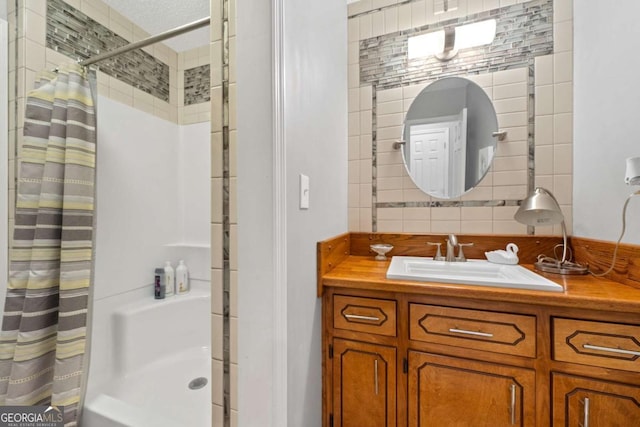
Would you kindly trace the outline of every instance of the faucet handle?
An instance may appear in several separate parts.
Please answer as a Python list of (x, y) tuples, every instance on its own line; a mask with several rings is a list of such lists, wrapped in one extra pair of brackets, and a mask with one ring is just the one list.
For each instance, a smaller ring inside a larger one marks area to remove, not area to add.
[(468, 246), (472, 246), (475, 244), (473, 243), (458, 243), (459, 249), (458, 255), (456, 258), (457, 261), (462, 262), (466, 262), (467, 260), (465, 257), (463, 250), (463, 247)]
[(427, 244), (433, 246), (437, 246), (436, 253), (434, 257), (433, 258), (434, 260), (439, 261), (444, 260), (444, 258), (441, 253), (441, 243), (439, 242), (427, 242)]

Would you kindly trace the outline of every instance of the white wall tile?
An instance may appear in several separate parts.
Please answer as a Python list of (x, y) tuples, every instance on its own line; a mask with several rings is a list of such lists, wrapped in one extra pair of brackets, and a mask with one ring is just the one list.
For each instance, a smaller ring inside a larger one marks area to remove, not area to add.
[(397, 113), (403, 113), (402, 105), (402, 101), (388, 101), (390, 102), (378, 103), (376, 111), (378, 115), (383, 115)]
[(573, 48), (573, 21), (562, 21), (564, 22), (554, 23), (554, 52), (558, 53), (559, 52), (571, 51)]
[(427, 23), (426, 14), (426, 1), (422, 0), (416, 1), (411, 3), (411, 26), (414, 28), (423, 26)]
[(554, 164), (553, 168), (554, 174), (571, 174), (573, 170), (572, 144), (557, 144), (553, 146), (554, 154)]
[(398, 9), (398, 29), (399, 31), (411, 29), (412, 27), (412, 7), (410, 3), (401, 5)]
[(562, 52), (554, 55), (554, 83), (571, 82), (573, 79), (573, 56), (572, 52)]
[(501, 85), (517, 83), (526, 82), (528, 77), (528, 69), (523, 67), (509, 70), (501, 71), (493, 73), (493, 85), (497, 86)]
[(352, 112), (354, 113), (349, 113), (348, 118), (348, 135), (351, 136), (355, 136), (360, 135), (360, 113), (358, 112)]
[(381, 11), (371, 14), (371, 32), (372, 37), (376, 37), (385, 34), (384, 12)]
[(361, 135), (360, 140), (360, 158), (363, 159), (371, 159), (373, 155), (372, 150), (372, 137), (369, 133), (368, 135)]
[(554, 55), (546, 55), (544, 56), (537, 56), (535, 59), (535, 85), (548, 85), (553, 84), (554, 80)]
[(389, 8), (384, 10), (384, 17), (385, 33), (389, 34), (398, 31), (398, 8)]
[(351, 88), (348, 92), (348, 111), (349, 113), (356, 112), (360, 110), (360, 90), (357, 88)]
[(390, 89), (377, 91), (376, 97), (377, 103), (383, 103), (385, 102), (403, 100), (402, 88), (393, 88), (395, 89)]
[(553, 141), (555, 144), (562, 143), (571, 143), (573, 140), (573, 113), (566, 113), (564, 114), (557, 114), (553, 116)]
[(358, 136), (350, 136), (348, 139), (348, 160), (353, 160), (360, 159), (360, 137)]
[(553, 175), (554, 156), (553, 145), (545, 145), (543, 146), (536, 146), (535, 151), (535, 171), (536, 175)]
[(497, 100), (501, 99), (517, 97), (522, 97), (527, 95), (527, 87), (526, 83), (519, 83), (515, 84), (511, 84), (498, 86), (493, 87), (493, 99)]
[(570, 82), (563, 83), (558, 83), (554, 85), (554, 113), (567, 113), (573, 111), (573, 84)]
[(542, 86), (535, 86), (535, 111), (536, 115), (549, 115), (554, 113), (554, 85), (546, 85)]
[(377, 125), (378, 129), (393, 126), (402, 126), (404, 118), (404, 115), (401, 113), (397, 113), (393, 114), (382, 114), (377, 116)]
[(553, 19), (554, 22), (558, 22), (569, 21), (573, 19), (573, 0), (555, 0), (553, 6), (553, 10), (554, 14)]
[(371, 14), (367, 14), (359, 17), (360, 24), (359, 27), (359, 40), (367, 39), (372, 37), (372, 25)]
[(348, 41), (351, 42), (358, 42), (360, 39), (359, 18), (352, 18), (348, 20), (348, 25), (347, 29), (348, 33)]
[(364, 134), (371, 133), (372, 131), (372, 111), (370, 110), (363, 110), (365, 111), (360, 111), (360, 121), (359, 119), (360, 127), (360, 134)]
[(372, 88), (369, 84), (368, 86), (361, 86), (360, 89), (360, 109), (363, 110), (372, 110)]

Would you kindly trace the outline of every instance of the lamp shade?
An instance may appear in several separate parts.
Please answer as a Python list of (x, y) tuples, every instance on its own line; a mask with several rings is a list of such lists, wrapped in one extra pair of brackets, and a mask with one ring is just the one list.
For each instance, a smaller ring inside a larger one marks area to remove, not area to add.
[(541, 187), (537, 187), (532, 194), (525, 199), (520, 206), (514, 217), (520, 223), (532, 226), (543, 226), (559, 224), (563, 222), (564, 218), (559, 205), (554, 196), (547, 190)]

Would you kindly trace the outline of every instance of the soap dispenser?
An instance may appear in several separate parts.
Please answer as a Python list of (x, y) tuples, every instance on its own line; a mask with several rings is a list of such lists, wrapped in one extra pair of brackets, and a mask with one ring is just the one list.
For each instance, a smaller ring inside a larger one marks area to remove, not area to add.
[(180, 260), (175, 273), (175, 278), (176, 294), (182, 294), (186, 293), (190, 290), (188, 269), (183, 260)]

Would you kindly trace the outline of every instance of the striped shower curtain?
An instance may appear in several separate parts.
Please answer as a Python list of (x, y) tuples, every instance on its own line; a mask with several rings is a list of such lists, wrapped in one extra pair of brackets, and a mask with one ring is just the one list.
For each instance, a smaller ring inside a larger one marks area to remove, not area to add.
[(95, 103), (86, 70), (76, 64), (67, 64), (60, 67), (57, 73), (43, 73), (36, 84), (36, 88), (28, 94), (25, 111), (24, 133), (17, 190), (14, 237), (10, 251), (10, 269), (5, 310), (0, 337), (0, 405), (49, 405), (64, 409), (64, 426), (74, 426), (78, 421), (88, 369), (88, 349), (87, 332), (93, 271), (96, 143), (96, 126)]

